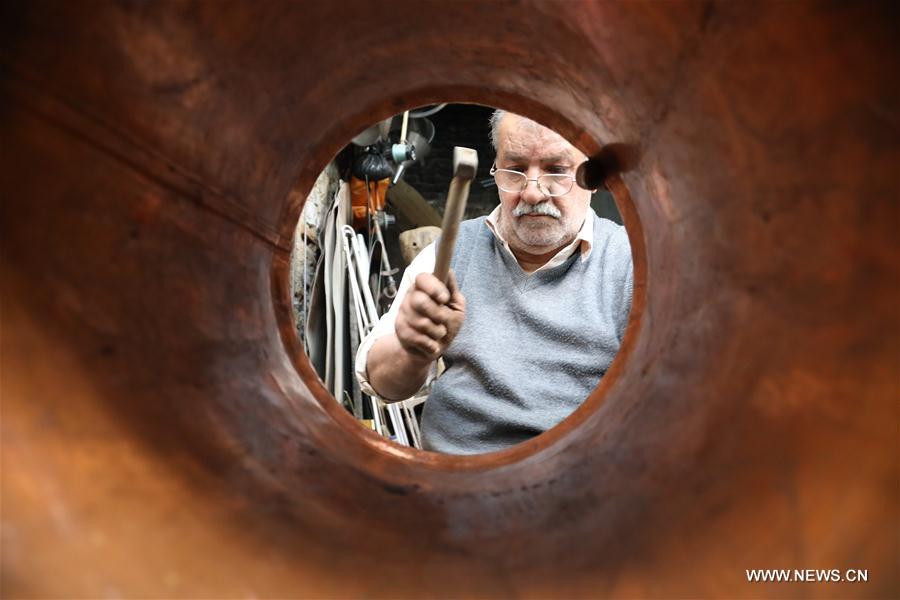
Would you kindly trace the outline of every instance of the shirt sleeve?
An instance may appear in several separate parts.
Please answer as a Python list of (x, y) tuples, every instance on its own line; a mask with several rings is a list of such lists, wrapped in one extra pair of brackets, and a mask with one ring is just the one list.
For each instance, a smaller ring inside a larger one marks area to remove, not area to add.
[[(419, 253), (405, 270), (398, 290), (390, 309), (381, 317), (372, 330), (366, 336), (361, 343), (356, 354), (355, 367), (355, 373), (362, 391), (368, 395), (379, 396), (369, 382), (367, 374), (367, 364), (368, 354), (375, 342), (380, 338), (393, 333), (395, 329), (395, 322), (403, 299), (417, 276), (422, 273), (430, 273), (434, 270), (436, 258), (435, 244), (433, 241)], [(433, 365), (428, 380), (433, 379), (434, 367)]]

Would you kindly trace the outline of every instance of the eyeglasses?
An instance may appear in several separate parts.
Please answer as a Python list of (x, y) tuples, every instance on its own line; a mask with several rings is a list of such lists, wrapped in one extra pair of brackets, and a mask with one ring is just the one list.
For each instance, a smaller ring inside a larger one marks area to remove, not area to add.
[(506, 169), (498, 169), (494, 164), (490, 171), (500, 190), (509, 193), (520, 193), (524, 191), (530, 181), (535, 181), (540, 192), (545, 195), (553, 197), (565, 195), (573, 188), (575, 177), (569, 174), (543, 174), (536, 178), (532, 179), (527, 178), (526, 174), (518, 171)]

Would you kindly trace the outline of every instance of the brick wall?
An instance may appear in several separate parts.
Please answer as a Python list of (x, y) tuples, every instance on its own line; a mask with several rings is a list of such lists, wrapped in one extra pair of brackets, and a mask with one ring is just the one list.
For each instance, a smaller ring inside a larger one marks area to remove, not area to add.
[(404, 175), (405, 180), (442, 214), (452, 172), (452, 155), (454, 146), (463, 146), (475, 149), (478, 153), (479, 166), (475, 179), (471, 185), (466, 214), (467, 218), (488, 214), (498, 202), (496, 186), (484, 187), (480, 183), (485, 180), (492, 181), (489, 171), (494, 159), (494, 152), (490, 142), (490, 131), (488, 120), (494, 109), (476, 105), (452, 104), (429, 118), (435, 124), (435, 136), (432, 143), (431, 151), (424, 164), (415, 164)]

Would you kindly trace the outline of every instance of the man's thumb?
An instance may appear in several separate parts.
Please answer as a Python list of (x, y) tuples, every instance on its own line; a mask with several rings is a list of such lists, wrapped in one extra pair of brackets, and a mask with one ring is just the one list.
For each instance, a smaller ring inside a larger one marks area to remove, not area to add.
[(465, 299), (460, 290), (453, 270), (450, 270), (448, 274), (447, 285), (451, 295), (451, 304), (457, 305), (458, 308), (465, 308)]

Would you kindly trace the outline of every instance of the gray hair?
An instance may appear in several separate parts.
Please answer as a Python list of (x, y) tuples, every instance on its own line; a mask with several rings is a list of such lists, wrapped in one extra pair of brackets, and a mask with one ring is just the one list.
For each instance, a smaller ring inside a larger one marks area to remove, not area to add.
[(499, 126), (502, 119), (505, 115), (506, 111), (499, 109), (495, 109), (489, 119), (491, 134), (491, 142), (495, 152), (498, 150), (499, 144)]

